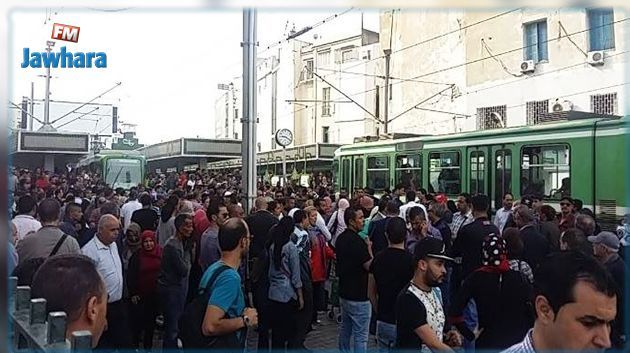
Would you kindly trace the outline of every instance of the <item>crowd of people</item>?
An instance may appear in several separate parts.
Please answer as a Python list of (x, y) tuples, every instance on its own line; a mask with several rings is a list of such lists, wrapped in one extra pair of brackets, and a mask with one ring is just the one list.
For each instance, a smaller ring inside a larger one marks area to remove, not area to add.
[(566, 195), (560, 202), (560, 213), (533, 194), (516, 201), (511, 193), (504, 195), (502, 206), (492, 213), (488, 196), (463, 193), (455, 199), (399, 186), (376, 197), (373, 189), (340, 190), (337, 195), (321, 177), (312, 186), (259, 184), (253, 208), (244, 211), (239, 174), (200, 171), (150, 175), (146, 184), (127, 190), (112, 190), (97, 175), (73, 171), (56, 175), (40, 170), (15, 170), (10, 181), (13, 238), (10, 242), (11, 271), (22, 285), (31, 285), (33, 296), (46, 298), (48, 311), (65, 311), (68, 316), (67, 332), (90, 330), (94, 347), (110, 351), (133, 349), (154, 350), (156, 326), (161, 326), (161, 349), (242, 349), (250, 329), (256, 332), (258, 350), (306, 349), (305, 340), (320, 323), (319, 318), (337, 302), (340, 308), (338, 347), (342, 352), (365, 352), (372, 333), (381, 352), (404, 350), (440, 351), (500, 349), (510, 353), (554, 350), (624, 348), (623, 302), (626, 267), (623, 257), (626, 233), (603, 232), (590, 211)]

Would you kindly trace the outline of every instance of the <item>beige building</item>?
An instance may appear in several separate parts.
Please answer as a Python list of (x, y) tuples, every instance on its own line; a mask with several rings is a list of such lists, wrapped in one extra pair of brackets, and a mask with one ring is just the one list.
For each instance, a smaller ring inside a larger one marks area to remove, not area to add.
[[(262, 52), (257, 59), (257, 117), (256, 128), (257, 152), (274, 150), (280, 147), (276, 145), (274, 137), (277, 130), (285, 128), (293, 131), (293, 106), (287, 101), (293, 99), (294, 81), (294, 51), (300, 46), (294, 41), (289, 41)], [(215, 122), (214, 137), (222, 139), (240, 139), (242, 132), (242, 76), (235, 76), (231, 81), (219, 85), (218, 89), (219, 95), (215, 100), (214, 109), (214, 116)]]
[(381, 14), (381, 46), (386, 47), (391, 43), (391, 94), (389, 108), (389, 132), (405, 132), (439, 134), (461, 131), (533, 124), (549, 118), (549, 112), (556, 110), (574, 110), (607, 114), (627, 115), (625, 67), (628, 62), (627, 15), (619, 9), (605, 8), (569, 8), (531, 9), (524, 8), (497, 12), (455, 11), (405, 11), (385, 12)]
[(464, 18), (464, 11), (430, 11), (398, 10), (393, 12), (382, 12), (381, 17), (381, 46), (392, 50), (390, 62), (390, 89), (388, 123), (389, 132), (407, 132), (421, 134), (436, 134), (454, 132), (457, 126), (457, 131), (466, 107), (465, 98), (461, 97), (460, 92), (466, 85), (466, 68), (462, 66), (447, 70), (440, 70), (465, 61), (465, 31), (458, 31), (462, 26)]
[(382, 54), (378, 45), (379, 33), (363, 29), (355, 35), (341, 38), (314, 38), (313, 43), (301, 42), (300, 48), (296, 51), (294, 60), (295, 88), (294, 93), (295, 145), (301, 145), (315, 143), (351, 144), (355, 137), (379, 134), (378, 120), (382, 112), (379, 95), (382, 94), (382, 81), (377, 74), (378, 60), (370, 60)]
[(466, 129), (478, 129), (535, 124), (550, 117), (544, 115), (555, 110), (573, 110), (603, 114), (628, 114), (625, 105), (626, 88), (627, 42), (629, 25), (626, 14), (617, 8), (524, 9), (511, 12), (471, 13), (466, 14), (466, 24), (472, 24), (494, 16), (494, 19), (466, 29), (466, 76), (467, 86), (463, 95), (467, 97), (467, 111), (473, 118), (466, 122)]

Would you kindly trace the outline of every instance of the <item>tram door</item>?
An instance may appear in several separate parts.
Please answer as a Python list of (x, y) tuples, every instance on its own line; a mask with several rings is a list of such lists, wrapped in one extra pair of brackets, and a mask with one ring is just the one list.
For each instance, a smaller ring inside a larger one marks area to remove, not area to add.
[(489, 194), (488, 156), (489, 148), (490, 147), (482, 146), (480, 147), (469, 147), (467, 150), (467, 157), (468, 173), (467, 177), (468, 191), (471, 195), (480, 194)]
[(352, 189), (351, 166), (351, 156), (345, 156), (341, 158), (341, 174), (340, 178), (341, 180), (341, 184), (339, 190), (344, 189), (349, 193), (350, 193)]
[(492, 190), (491, 196), (493, 205), (492, 205), (495, 210), (502, 207), (502, 201), (505, 194), (514, 192), (512, 183), (513, 159), (514, 157), (512, 153), (513, 145), (505, 145), (501, 146), (492, 146), (492, 173), (493, 179), (491, 184)]

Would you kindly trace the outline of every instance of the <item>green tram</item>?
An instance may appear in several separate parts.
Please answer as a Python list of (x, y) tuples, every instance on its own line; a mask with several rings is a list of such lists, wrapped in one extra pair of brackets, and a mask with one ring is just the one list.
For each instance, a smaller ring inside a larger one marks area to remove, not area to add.
[(129, 150), (102, 150), (97, 153), (86, 157), (79, 161), (76, 166), (81, 171), (88, 171), (100, 175), (107, 185), (114, 189), (118, 188), (122, 188), (127, 190), (134, 186), (144, 183), (146, 168), (146, 161), (144, 156), (137, 151)]
[(386, 188), (393, 189), (399, 182), (410, 188), (425, 188), (428, 192), (443, 193), (452, 198), (462, 192), (487, 194), (491, 197), (493, 209), (501, 207), (503, 194), (510, 192), (516, 197), (534, 193), (543, 195), (545, 202), (558, 209), (560, 197), (568, 196), (582, 200), (585, 206), (594, 211), (599, 221), (610, 226), (615, 223), (628, 212), (628, 143), (627, 136), (630, 117), (591, 118), (528, 126), (469, 132), (436, 136), (422, 136), (357, 143), (340, 147), (334, 154), (334, 186), (349, 191), (357, 187), (370, 187), (378, 193)]

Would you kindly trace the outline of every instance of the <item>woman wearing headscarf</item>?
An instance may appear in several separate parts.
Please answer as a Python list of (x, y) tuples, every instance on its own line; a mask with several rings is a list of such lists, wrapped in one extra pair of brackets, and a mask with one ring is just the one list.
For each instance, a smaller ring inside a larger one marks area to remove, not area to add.
[(128, 285), (131, 298), (132, 335), (134, 348), (138, 348), (141, 334), (144, 330), (143, 341), (143, 348), (147, 351), (151, 350), (153, 341), (153, 335), (155, 328), (155, 321), (158, 314), (159, 304), (157, 292), (157, 277), (160, 270), (162, 254), (162, 248), (158, 243), (156, 237), (155, 232), (150, 230), (145, 230), (141, 235), (141, 248), (133, 254), (129, 261), (128, 278)]
[(332, 235), (332, 245), (334, 246), (337, 238), (342, 232), (346, 230), (347, 226), (344, 220), (344, 215), (345, 211), (350, 205), (349, 201), (345, 198), (341, 198), (338, 203), (338, 209), (332, 214), (327, 226), (330, 231)]
[(133, 222), (129, 224), (129, 225), (125, 233), (125, 246), (121, 257), (123, 265), (123, 269), (125, 272), (128, 268), (130, 260), (132, 256), (135, 252), (141, 248), (141, 240), (140, 236), (141, 232), (141, 226)]
[[(472, 273), (465, 279), (450, 308), (450, 320), (467, 339), (475, 341), (475, 348), (482, 350), (500, 350), (505, 349), (521, 341), (533, 324), (534, 316), (532, 304), (532, 287), (528, 280), (519, 272), (510, 269), (505, 241), (493, 233), (483, 241), (483, 265)], [(479, 326), (477, 331), (473, 333), (464, 323), (463, 312), (471, 298), (475, 301), (478, 312)]]

